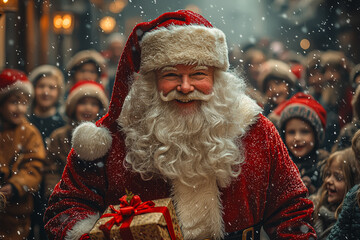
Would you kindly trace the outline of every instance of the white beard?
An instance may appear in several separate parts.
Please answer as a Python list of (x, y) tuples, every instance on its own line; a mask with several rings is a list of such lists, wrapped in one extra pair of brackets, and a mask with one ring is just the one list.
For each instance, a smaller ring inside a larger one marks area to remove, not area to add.
[(118, 121), (126, 135), (126, 141), (127, 151), (126, 162), (132, 170), (139, 173), (145, 181), (151, 178), (155, 175), (171, 181), (173, 185), (173, 197), (180, 223), (185, 239), (202, 239), (206, 238), (219, 239), (223, 238), (225, 232), (222, 217), (222, 206), (219, 187), (223, 188), (229, 185), (231, 181), (239, 175), (241, 170), (241, 164), (244, 160), (241, 138), (250, 126), (257, 120), (256, 116), (261, 112), (260, 107), (252, 100), (244, 94), (245, 85), (243, 81), (231, 73), (215, 70), (213, 96), (208, 102), (202, 102), (196, 111), (185, 114), (178, 109), (173, 102), (166, 102), (162, 101), (156, 87), (155, 77), (154, 73), (139, 76), (134, 82), (125, 103)]

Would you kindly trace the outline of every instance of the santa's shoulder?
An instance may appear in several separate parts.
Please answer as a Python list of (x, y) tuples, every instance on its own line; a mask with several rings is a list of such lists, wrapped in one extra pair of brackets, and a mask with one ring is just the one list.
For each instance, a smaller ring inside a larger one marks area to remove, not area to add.
[(259, 139), (265, 139), (274, 135), (279, 136), (279, 134), (276, 128), (272, 122), (266, 117), (262, 114), (261, 113), (256, 117), (256, 121), (250, 127), (244, 137), (244, 139), (254, 138)]
[(111, 147), (113, 139), (112, 134), (109, 129), (105, 126), (98, 123), (97, 124), (90, 122), (84, 122), (77, 126), (74, 130), (72, 134), (72, 147), (76, 153), (79, 159), (87, 161), (93, 161), (102, 157), (106, 155)]

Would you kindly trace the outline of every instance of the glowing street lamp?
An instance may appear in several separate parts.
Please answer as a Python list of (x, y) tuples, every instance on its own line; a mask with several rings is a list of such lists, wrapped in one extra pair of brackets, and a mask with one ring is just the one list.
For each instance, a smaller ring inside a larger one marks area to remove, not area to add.
[(0, 13), (3, 12), (16, 12), (18, 9), (18, 0), (0, 0)]
[(102, 18), (99, 23), (100, 28), (106, 33), (111, 33), (114, 29), (116, 25), (116, 21), (113, 17), (107, 16), (106, 16)]
[(56, 12), (53, 18), (53, 28), (56, 34), (71, 34), (73, 30), (74, 24), (74, 17), (72, 13), (66, 12)]

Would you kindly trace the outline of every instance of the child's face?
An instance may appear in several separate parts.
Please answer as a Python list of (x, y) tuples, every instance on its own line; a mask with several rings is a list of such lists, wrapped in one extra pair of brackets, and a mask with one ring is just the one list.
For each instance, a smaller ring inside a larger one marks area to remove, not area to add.
[(96, 81), (98, 78), (98, 70), (95, 64), (93, 63), (84, 63), (78, 68), (74, 74), (74, 82), (76, 83), (80, 81), (86, 80), (91, 81)]
[(23, 94), (19, 92), (15, 92), (17, 93), (11, 93), (11, 94), (4, 102), (0, 108), (0, 113), (1, 117), (3, 120), (5, 125), (15, 126), (21, 124), (24, 117), (27, 111), (28, 107), (29, 98)]
[(306, 122), (300, 119), (292, 118), (286, 123), (285, 130), (285, 142), (289, 150), (296, 157), (303, 157), (309, 154), (313, 150), (315, 143), (315, 136), (313, 131), (310, 125)]
[(328, 202), (334, 204), (340, 204), (344, 198), (345, 196), (345, 190), (346, 186), (344, 173), (341, 167), (340, 161), (342, 160), (338, 159), (335, 159), (331, 164), (329, 168), (325, 173), (325, 179), (324, 181), (326, 185), (327, 197)]
[(268, 101), (277, 105), (278, 105), (286, 100), (289, 95), (289, 90), (288, 85), (289, 84), (284, 81), (276, 80), (269, 80), (268, 84), (267, 85), (266, 91), (265, 93), (268, 100)]
[(58, 99), (59, 94), (59, 90), (57, 84), (56, 78), (54, 76), (50, 76), (48, 77), (44, 77), (38, 80), (35, 86), (35, 96), (36, 104), (37, 104), (41, 107), (46, 108), (51, 107), (55, 105)]
[(100, 111), (100, 104), (99, 100), (93, 97), (85, 97), (81, 99), (80, 99), (76, 107), (76, 119), (78, 122), (83, 121), (92, 121), (96, 120)]

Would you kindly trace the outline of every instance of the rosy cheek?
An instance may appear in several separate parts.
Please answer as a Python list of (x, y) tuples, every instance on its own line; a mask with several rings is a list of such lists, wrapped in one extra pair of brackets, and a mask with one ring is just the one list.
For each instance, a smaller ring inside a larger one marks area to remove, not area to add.
[(159, 81), (158, 84), (158, 90), (159, 92), (163, 92), (163, 93), (165, 96), (170, 92), (176, 89), (177, 85), (175, 82), (169, 81)]
[(195, 89), (196, 89), (204, 94), (211, 94), (213, 89), (213, 84), (209, 82), (205, 83), (199, 83), (194, 85)]

